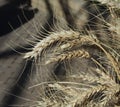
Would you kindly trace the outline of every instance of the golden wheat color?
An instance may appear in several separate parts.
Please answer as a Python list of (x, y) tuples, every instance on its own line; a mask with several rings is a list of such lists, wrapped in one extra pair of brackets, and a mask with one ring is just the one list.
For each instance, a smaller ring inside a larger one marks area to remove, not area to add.
[(102, 2), (106, 4), (100, 4), (107, 6), (110, 13), (110, 21), (106, 21), (103, 17), (101, 17), (103, 13), (99, 14), (101, 16), (93, 16), (99, 19), (99, 23), (94, 22), (91, 24), (95, 24), (95, 30), (91, 29), (84, 29), (87, 33), (83, 33), (82, 28), (82, 30), (73, 30), (69, 28), (69, 30), (61, 29), (57, 31), (49, 32), (48, 36), (41, 39), (43, 40), (38, 40), (30, 52), (25, 53), (23, 57), (25, 59), (33, 59), (33, 63), (34, 67), (31, 71), (35, 73), (35, 83), (31, 85), (28, 89), (33, 90), (38, 94), (36, 94), (37, 98), (29, 104), (27, 104), (31, 107), (120, 107), (120, 32), (119, 27), (120, 29), (120, 23), (119, 25), (120, 19), (119, 14), (117, 14), (115, 8), (120, 9), (115, 6), (112, 6), (108, 1)]

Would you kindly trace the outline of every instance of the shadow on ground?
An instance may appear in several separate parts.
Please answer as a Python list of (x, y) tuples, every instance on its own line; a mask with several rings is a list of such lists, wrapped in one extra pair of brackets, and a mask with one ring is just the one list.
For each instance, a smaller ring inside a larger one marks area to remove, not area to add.
[(19, 16), (23, 24), (27, 22), (34, 17), (34, 14), (39, 10), (35, 9), (32, 9), (30, 0), (8, 0), (10, 1), (6, 4), (0, 7), (0, 37), (6, 35), (8, 33), (9, 33), (13, 30), (8, 23), (10, 23), (14, 29), (15, 29), (21, 26), (21, 24), (18, 18), (18, 16)]

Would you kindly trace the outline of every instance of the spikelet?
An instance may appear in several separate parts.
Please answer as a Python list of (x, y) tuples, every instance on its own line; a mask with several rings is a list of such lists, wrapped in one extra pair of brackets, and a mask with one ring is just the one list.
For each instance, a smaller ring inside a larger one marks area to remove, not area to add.
[(71, 41), (66, 41), (68, 42), (60, 46), (61, 51), (62, 50), (65, 50), (73, 47), (78, 45), (79, 43), (79, 47), (83, 45), (93, 45), (97, 42), (100, 42), (95, 38), (91, 37), (93, 36), (88, 36), (85, 35), (81, 36), (77, 39), (75, 39)]

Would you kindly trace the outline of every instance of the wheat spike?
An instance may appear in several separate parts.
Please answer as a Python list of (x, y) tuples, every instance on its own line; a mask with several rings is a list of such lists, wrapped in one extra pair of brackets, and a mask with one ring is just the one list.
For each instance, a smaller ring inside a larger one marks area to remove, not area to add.
[(58, 41), (60, 41), (58, 42), (64, 41), (68, 39), (78, 38), (79, 36), (79, 32), (75, 32), (71, 30), (69, 31), (64, 31), (63, 29), (63, 31), (50, 34), (50, 36), (49, 36), (37, 43), (35, 47), (34, 47), (32, 51), (25, 54), (24, 58), (28, 58), (31, 57), (29, 58), (35, 57), (36, 58), (39, 53), (40, 55), (42, 51), (52, 44)]
[(90, 56), (88, 52), (82, 49), (83, 50), (77, 50), (70, 52), (65, 53), (57, 56), (57, 57), (53, 58), (49, 58), (51, 59), (45, 62), (47, 63), (44, 64), (48, 64), (54, 62), (66, 60), (69, 60), (76, 57), (87, 58), (91, 57)]

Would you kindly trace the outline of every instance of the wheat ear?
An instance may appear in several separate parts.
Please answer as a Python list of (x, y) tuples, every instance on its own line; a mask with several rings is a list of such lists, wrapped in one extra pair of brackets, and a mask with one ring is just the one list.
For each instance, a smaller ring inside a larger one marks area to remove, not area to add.
[(52, 44), (59, 41), (59, 42), (64, 41), (68, 39), (78, 38), (79, 36), (79, 32), (71, 31), (73, 30), (65, 31), (64, 30), (59, 32), (53, 33), (51, 33), (50, 36), (49, 36), (42, 40), (38, 42), (34, 48), (33, 47), (32, 51), (25, 54), (24, 58), (30, 58), (35, 57), (36, 58), (38, 54), (40, 55), (44, 49), (45, 49)]
[(44, 64), (48, 64), (54, 62), (60, 61), (69, 60), (76, 57), (87, 58), (91, 57), (90, 56), (88, 52), (82, 49), (83, 50), (77, 50), (70, 52), (65, 53), (57, 56), (57, 57), (53, 58), (49, 58), (51, 59), (45, 62), (47, 63)]

